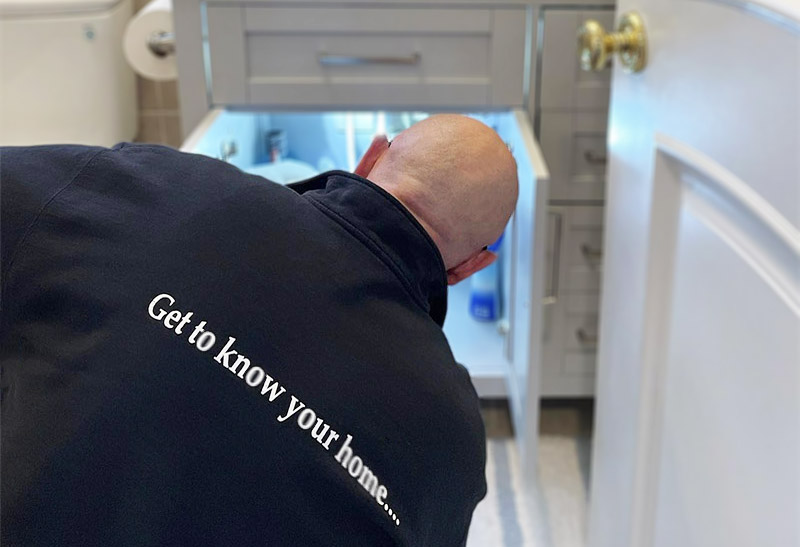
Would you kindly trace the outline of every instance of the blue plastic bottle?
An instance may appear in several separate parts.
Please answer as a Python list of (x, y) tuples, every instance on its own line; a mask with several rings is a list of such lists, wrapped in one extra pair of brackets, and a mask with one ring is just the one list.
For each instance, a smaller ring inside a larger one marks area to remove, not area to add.
[(469, 305), (470, 313), (477, 321), (494, 321), (500, 318), (501, 310), (501, 298), (500, 283), (501, 277), (500, 264), (501, 260), (499, 254), (503, 238), (503, 235), (487, 249), (498, 254), (497, 260), (487, 267), (471, 276), (470, 304)]

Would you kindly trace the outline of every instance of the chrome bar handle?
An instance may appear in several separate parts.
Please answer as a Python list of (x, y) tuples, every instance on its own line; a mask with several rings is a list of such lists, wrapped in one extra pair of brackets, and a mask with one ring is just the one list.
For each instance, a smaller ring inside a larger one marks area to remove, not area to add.
[(416, 52), (407, 56), (357, 56), (334, 54), (323, 52), (318, 53), (318, 61), (321, 65), (330, 66), (376, 65), (374, 64), (393, 65), (410, 65), (419, 64), (422, 55)]
[(554, 304), (557, 300), (559, 291), (559, 280), (558, 280), (560, 265), (562, 232), (563, 226), (563, 213), (551, 210), (549, 214), (554, 216), (555, 220), (554, 238), (553, 255), (551, 267), (551, 273), (550, 286), (544, 299), (544, 305)]
[(152, 32), (148, 38), (147, 43), (148, 48), (158, 57), (165, 57), (175, 53), (175, 36), (173, 32)]

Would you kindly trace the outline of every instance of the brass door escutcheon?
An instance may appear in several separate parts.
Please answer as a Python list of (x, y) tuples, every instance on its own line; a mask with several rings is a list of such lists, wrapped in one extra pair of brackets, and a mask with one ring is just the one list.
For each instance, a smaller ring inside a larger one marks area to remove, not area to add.
[(601, 71), (608, 65), (615, 52), (619, 53), (620, 61), (626, 72), (640, 72), (646, 65), (646, 58), (647, 42), (643, 22), (640, 16), (634, 12), (628, 12), (622, 16), (618, 25), (617, 32), (611, 33), (606, 33), (601, 24), (594, 20), (586, 20), (578, 32), (578, 53), (582, 69), (586, 71)]

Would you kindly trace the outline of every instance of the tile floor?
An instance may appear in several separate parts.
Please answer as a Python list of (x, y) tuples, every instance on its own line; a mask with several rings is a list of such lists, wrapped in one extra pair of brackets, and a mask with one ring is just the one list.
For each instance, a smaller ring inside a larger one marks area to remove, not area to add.
[(482, 404), (482, 412), (487, 433), (487, 496), (476, 508), (467, 543), (468, 547), (583, 547), (585, 543), (593, 407), (590, 400), (550, 401), (543, 403), (540, 418), (539, 461), (538, 488), (533, 492), (523, 492), (517, 455), (507, 403), (503, 400), (484, 400)]

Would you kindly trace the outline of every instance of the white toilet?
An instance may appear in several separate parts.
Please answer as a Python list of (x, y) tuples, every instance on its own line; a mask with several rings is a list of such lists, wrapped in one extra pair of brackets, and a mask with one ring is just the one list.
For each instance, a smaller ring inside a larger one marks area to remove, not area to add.
[(137, 109), (135, 76), (123, 57), (122, 40), (125, 27), (132, 14), (131, 0), (0, 0), (0, 145), (26, 145), (52, 143), (77, 143), (108, 146), (135, 138), (137, 127)]

